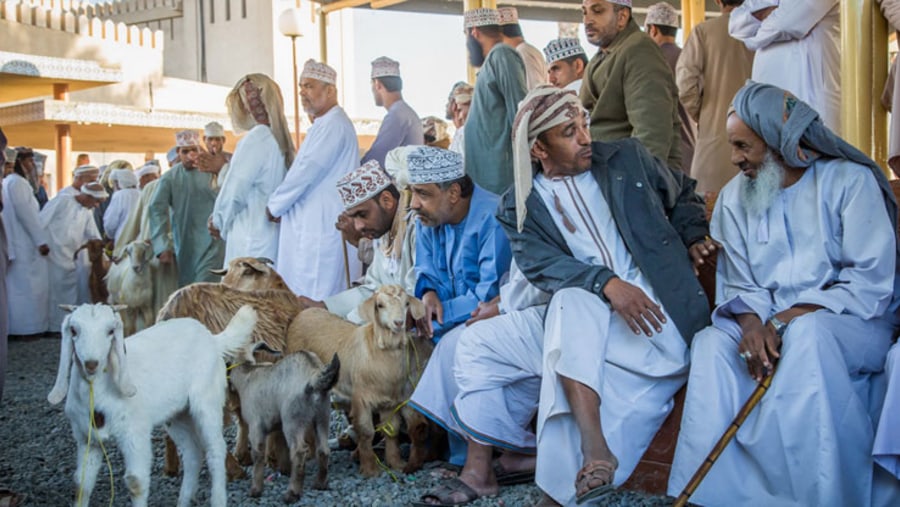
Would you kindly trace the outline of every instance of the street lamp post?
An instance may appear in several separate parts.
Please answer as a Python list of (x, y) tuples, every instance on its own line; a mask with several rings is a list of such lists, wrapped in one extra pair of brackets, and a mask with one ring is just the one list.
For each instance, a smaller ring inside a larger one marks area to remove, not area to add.
[(299, 89), (298, 76), (297, 47), (296, 38), (302, 36), (301, 29), (301, 14), (299, 8), (289, 8), (282, 13), (279, 17), (278, 22), (279, 31), (285, 36), (290, 37), (292, 48), (293, 80), (293, 86), (292, 93), (294, 105), (294, 137), (295, 145), (299, 148), (300, 140), (300, 130), (299, 99), (298, 95)]

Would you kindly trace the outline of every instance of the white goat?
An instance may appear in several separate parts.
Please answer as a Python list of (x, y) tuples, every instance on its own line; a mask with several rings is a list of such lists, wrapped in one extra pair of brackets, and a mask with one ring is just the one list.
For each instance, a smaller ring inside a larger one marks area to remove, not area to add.
[(283, 432), (290, 450), (291, 473), (289, 486), (283, 497), (284, 502), (291, 503), (298, 501), (302, 494), (307, 456), (310, 446), (315, 447), (318, 464), (318, 472), (313, 487), (317, 489), (327, 489), (327, 478), (329, 454), (328, 439), (330, 412), (330, 390), (337, 381), (340, 369), (338, 355), (334, 356), (330, 364), (325, 367), (317, 356), (311, 352), (301, 351), (286, 356), (273, 365), (251, 365), (247, 362), (233, 370), (230, 375), (232, 384), (240, 395), (242, 415), (248, 426), (253, 460), (253, 475), (249, 496), (258, 497), (262, 494), (264, 466), (266, 455), (266, 437), (277, 430)]
[[(184, 463), (184, 474), (177, 506), (188, 507), (196, 491), (202, 459), (205, 453), (212, 483), (210, 504), (215, 507), (226, 505), (225, 472), (224, 468), (225, 446), (222, 430), (222, 413), (226, 383), (224, 356), (244, 359), (257, 316), (252, 307), (241, 308), (223, 332), (215, 336), (197, 320), (177, 319), (158, 324), (129, 337), (126, 356), (122, 322), (116, 311), (121, 308), (98, 304), (63, 308), (71, 312), (63, 321), (60, 359), (56, 382), (47, 399), (53, 405), (66, 398), (65, 412), (70, 421), (77, 446), (77, 469), (74, 476), (77, 484), (84, 478), (75, 502), (78, 507), (88, 504), (103, 459), (97, 441), (115, 440), (123, 456), (126, 469), (125, 482), (134, 507), (147, 506), (152, 458), (151, 431), (156, 426), (166, 422), (166, 430), (181, 450)], [(95, 436), (89, 449), (87, 443), (91, 430)], [(91, 429), (92, 414), (95, 428)]]
[(113, 304), (122, 304), (128, 307), (121, 312), (125, 336), (129, 336), (137, 331), (137, 316), (141, 317), (143, 327), (149, 327), (154, 323), (153, 304), (153, 288), (152, 271), (149, 264), (154, 258), (152, 246), (146, 242), (138, 240), (131, 243), (125, 247), (121, 257), (115, 258), (105, 278), (109, 294), (108, 303)]

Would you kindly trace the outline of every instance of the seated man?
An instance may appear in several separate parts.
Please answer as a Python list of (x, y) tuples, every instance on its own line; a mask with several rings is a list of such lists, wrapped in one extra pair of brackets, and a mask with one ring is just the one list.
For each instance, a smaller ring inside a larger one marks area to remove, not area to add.
[(450, 417), (450, 407), (457, 393), (453, 372), (456, 344), (465, 322), (480, 303), (489, 301), (498, 295), (501, 277), (509, 270), (511, 254), (507, 238), (494, 217), (498, 198), (475, 184), (464, 172), (462, 156), (458, 153), (431, 147), (420, 146), (413, 149), (407, 157), (409, 182), (412, 195), (410, 206), (418, 215), (415, 262), (417, 278), (415, 293), (425, 304), (427, 333), (437, 344), (410, 402), (411, 406), (450, 431), (451, 449), (451, 462), (462, 463), (463, 457), (462, 443)]
[[(519, 110), (514, 126), (515, 190), (504, 196), (499, 218), (516, 252), (516, 263), (533, 285), (552, 295), (544, 320), (543, 336), (530, 334), (529, 354), (509, 352), (513, 340), (524, 339), (505, 334), (496, 337), (497, 362), (521, 360), (521, 369), (541, 378), (538, 410), (536, 482), (545, 494), (543, 505), (570, 504), (597, 498), (628, 478), (673, 405), (672, 397), (687, 379), (689, 339), (708, 322), (709, 307), (692, 267), (715, 249), (710, 241), (702, 203), (694, 192), (694, 181), (663, 166), (635, 139), (591, 143), (584, 110), (573, 92), (542, 86), (529, 93)], [(508, 386), (511, 392), (529, 389), (525, 383)], [(533, 404), (539, 391), (530, 386)], [(506, 398), (519, 402), (529, 394)]]
[(750, 82), (738, 91), (726, 125), (733, 161), (742, 171), (721, 190), (710, 227), (723, 252), (718, 261), (717, 302), (711, 326), (698, 333), (693, 342), (686, 404), (669, 484), (669, 494), (678, 495), (760, 381), (777, 369), (768, 391), (718, 459), (690, 501), (705, 505), (873, 505), (873, 423), (869, 411), (869, 377), (880, 370), (897, 327), (896, 226), (897, 206), (884, 175), (875, 163), (826, 128), (815, 111), (781, 88)]
[[(362, 323), (357, 307), (383, 285), (393, 284), (402, 286), (410, 295), (415, 293), (415, 272), (413, 265), (415, 246), (415, 224), (410, 224), (413, 215), (408, 209), (410, 198), (405, 179), (401, 182), (394, 179), (373, 159), (337, 181), (337, 187), (345, 209), (344, 213), (353, 232), (363, 237), (374, 241), (374, 252), (373, 261), (365, 275), (363, 284), (330, 296), (323, 301), (316, 301), (304, 296), (298, 298), (307, 305), (326, 308), (331, 312), (357, 323)], [(401, 172), (406, 163), (405, 156), (409, 148), (401, 147), (388, 152), (385, 164)]]

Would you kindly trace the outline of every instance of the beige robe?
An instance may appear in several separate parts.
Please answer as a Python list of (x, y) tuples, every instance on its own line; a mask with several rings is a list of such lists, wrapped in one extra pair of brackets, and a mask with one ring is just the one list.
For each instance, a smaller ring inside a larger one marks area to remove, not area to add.
[(676, 69), (676, 79), (681, 103), (685, 110), (698, 125), (691, 176), (698, 181), (697, 190), (701, 195), (709, 191), (719, 191), (738, 171), (730, 160), (730, 151), (725, 130), (726, 115), (735, 94), (751, 75), (753, 52), (728, 34), (729, 15), (725, 12), (719, 17), (702, 23), (693, 29), (681, 53)]

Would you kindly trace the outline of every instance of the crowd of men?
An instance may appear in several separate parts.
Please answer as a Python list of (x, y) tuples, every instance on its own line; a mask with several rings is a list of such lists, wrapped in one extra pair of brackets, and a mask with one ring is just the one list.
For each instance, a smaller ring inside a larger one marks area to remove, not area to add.
[[(642, 31), (632, 16), (631, 0), (583, 0), (584, 34), (597, 51), (590, 59), (576, 38), (557, 38), (539, 52), (525, 41), (515, 8), (466, 10), (464, 26), (470, 64), (480, 69), (474, 85), (456, 83), (448, 98), (446, 117), (456, 129), (451, 140), (441, 118), (420, 118), (403, 99), (399, 63), (385, 56), (372, 61), (371, 86), (375, 103), (387, 111), (374, 143), (362, 156), (352, 122), (338, 103), (336, 71), (323, 62), (305, 62), (298, 95), (313, 123), (296, 153), (287, 125), (281, 91), (269, 77), (252, 73), (236, 83), (226, 103), (234, 128), (245, 133), (233, 155), (222, 151), (222, 126), (177, 133), (173, 167), (159, 178), (159, 165), (111, 168), (107, 177), (88, 163), (75, 169), (73, 183), (40, 210), (30, 150), (15, 151), (14, 171), (3, 180), (3, 219), (9, 247), (6, 283), (10, 334), (33, 334), (59, 328), (58, 303), (85, 302), (85, 267), (75, 251), (88, 239), (109, 239), (117, 252), (135, 240), (153, 245), (156, 305), (178, 286), (218, 279), (211, 271), (240, 256), (267, 257), (301, 301), (362, 323), (357, 306), (383, 284), (398, 284), (424, 302), (427, 315), (412, 325), (437, 345), (408, 403), (448, 432), (450, 463), (462, 467), (458, 475), (422, 497), (419, 505), (463, 505), (507, 485), (534, 481), (544, 494), (539, 506), (598, 502), (629, 478), (674, 404), (673, 395), (687, 384), (686, 402), (668, 492), (678, 495), (757, 385), (774, 374), (769, 390), (691, 498), (699, 505), (896, 505), (900, 500), (900, 348), (892, 345), (899, 329), (897, 203), (882, 168), (838, 136), (840, 92), (835, 51), (838, 1), (718, 0), (722, 15), (694, 27), (682, 52), (675, 44), (679, 16), (667, 2), (651, 6)], [(712, 309), (696, 275), (701, 265), (717, 261), (715, 305)], [(113, 194), (99, 221), (92, 211)], [(710, 223), (704, 210), (707, 199), (716, 199)]]

